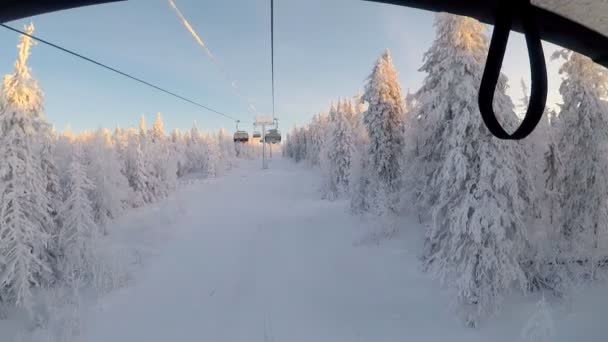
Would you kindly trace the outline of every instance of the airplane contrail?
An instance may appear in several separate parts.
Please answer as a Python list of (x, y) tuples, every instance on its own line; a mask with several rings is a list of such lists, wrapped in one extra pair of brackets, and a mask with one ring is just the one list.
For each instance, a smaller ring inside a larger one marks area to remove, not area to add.
[(248, 109), (258, 116), (258, 112), (255, 106), (250, 103), (241, 93), (237, 85), (236, 81), (232, 80), (228, 73), (225, 69), (218, 61), (210, 50), (207, 45), (190, 24), (183, 14), (179, 9), (176, 4), (174, 0), (167, 0), (172, 8), (181, 21), (184, 26), (190, 33), (197, 43), (202, 47), (209, 58), (224, 75), (224, 76), (229, 83), (235, 95), (248, 105)]
[(173, 9), (182, 22), (183, 24), (190, 33), (201, 47), (203, 47), (209, 58), (215, 62), (215, 58), (205, 43), (196, 32), (184, 16), (177, 6), (173, 0), (168, 0), (170, 5)]

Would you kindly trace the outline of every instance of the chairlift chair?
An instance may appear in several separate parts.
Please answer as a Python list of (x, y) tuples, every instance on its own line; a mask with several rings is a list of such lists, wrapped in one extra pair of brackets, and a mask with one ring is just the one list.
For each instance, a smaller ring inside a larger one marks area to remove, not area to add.
[(281, 142), (281, 135), (279, 130), (277, 129), (271, 129), (266, 133), (265, 138), (265, 142), (267, 143), (276, 144)]
[(245, 143), (249, 141), (249, 135), (246, 131), (242, 130), (241, 129), (240, 131), (238, 126), (240, 122), (238, 119), (236, 122), (236, 131), (234, 134), (233, 139), (235, 143)]
[(241, 130), (234, 133), (234, 137), (233, 138), (234, 142), (245, 143), (249, 141), (249, 134), (245, 131), (244, 131)]

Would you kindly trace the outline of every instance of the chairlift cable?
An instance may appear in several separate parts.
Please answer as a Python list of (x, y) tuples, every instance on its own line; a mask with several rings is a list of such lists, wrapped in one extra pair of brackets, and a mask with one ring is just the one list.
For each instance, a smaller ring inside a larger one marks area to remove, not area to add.
[(234, 121), (238, 121), (239, 120), (232, 116), (209, 107), (171, 91), (146, 81), (98, 61), (51, 42), (2, 23), (0, 23), (1, 26), (7, 29), (28, 37), (49, 46), (89, 62), (103, 68), (155, 89), (164, 93), (201, 108)]
[(274, 121), (275, 115), (275, 96), (274, 73), (274, 0), (270, 0), (270, 11), (271, 41), (271, 73), (272, 95), (272, 115)]

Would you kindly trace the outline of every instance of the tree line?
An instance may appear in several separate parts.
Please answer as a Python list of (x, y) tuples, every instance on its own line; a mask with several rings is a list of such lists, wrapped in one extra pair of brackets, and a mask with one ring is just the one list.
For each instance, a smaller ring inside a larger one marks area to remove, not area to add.
[[(557, 110), (548, 110), (533, 135), (522, 141), (505, 141), (494, 138), (483, 124), (477, 104), (477, 95), (488, 48), (484, 25), (473, 19), (449, 14), (437, 14), (435, 20), (435, 39), (425, 54), (419, 70), (426, 73), (421, 87), (413, 94), (403, 95), (396, 71), (388, 50), (379, 57), (369, 76), (363, 93), (351, 99), (339, 99), (327, 112), (315, 115), (308, 125), (291, 130), (282, 153), (296, 161), (305, 161), (321, 169), (323, 176), (322, 196), (327, 199), (348, 198), (353, 213), (393, 217), (416, 214), (424, 228), (423, 268), (448, 287), (457, 303), (458, 311), (467, 325), (475, 326), (481, 318), (498, 310), (506, 294), (514, 290), (524, 292), (548, 290), (560, 297), (578, 282), (593, 280), (608, 260), (607, 230), (608, 156), (608, 136), (606, 94), (607, 75), (605, 70), (586, 57), (570, 51), (560, 50), (551, 57), (563, 61), (559, 72), (563, 79), (559, 89), (563, 101)], [(516, 113), (518, 105), (525, 108), (529, 102), (524, 84), (524, 95), (516, 106), (507, 94), (507, 77), (501, 74), (494, 98), (494, 108), (502, 125), (513, 132), (521, 120)]]
[[(27, 62), (33, 42), (28, 36), (21, 36), (17, 47), (18, 55), (14, 70), (11, 74), (4, 76), (0, 93), (0, 214), (0, 302), (4, 307), (24, 309), (31, 312), (37, 302), (35, 295), (36, 289), (63, 286), (74, 288), (96, 285), (105, 281), (99, 269), (98, 241), (108, 234), (107, 225), (128, 210), (161, 200), (177, 188), (180, 177), (195, 174), (201, 177), (216, 177), (232, 167), (236, 160), (235, 147), (231, 137), (222, 129), (215, 133), (202, 133), (195, 122), (189, 132), (174, 130), (168, 135), (165, 131), (160, 112), (149, 129), (142, 115), (138, 128), (108, 130), (104, 129), (76, 134), (69, 131), (57, 134), (45, 118), (43, 112), (43, 93), (38, 83), (32, 77)], [(30, 24), (25, 29), (30, 35), (35, 28)], [(246, 157), (249, 149), (243, 148), (242, 155)]]

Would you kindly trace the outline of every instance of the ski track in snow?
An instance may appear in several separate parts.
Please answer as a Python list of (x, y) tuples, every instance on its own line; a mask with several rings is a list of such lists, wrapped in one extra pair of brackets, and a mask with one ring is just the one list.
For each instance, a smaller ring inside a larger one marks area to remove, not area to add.
[[(486, 319), (478, 329), (465, 328), (448, 307), (449, 298), (437, 283), (419, 270), (418, 256), (421, 243), (421, 226), (406, 219), (398, 238), (374, 244), (361, 245), (354, 243), (373, 230), (373, 219), (350, 216), (345, 201), (330, 202), (319, 199), (317, 172), (276, 157), (269, 170), (262, 171), (258, 161), (244, 161), (241, 166), (220, 179), (196, 183), (178, 191), (153, 217), (168, 231), (157, 244), (161, 254), (146, 253), (144, 269), (136, 274), (133, 283), (102, 298), (87, 314), (84, 341), (97, 342), (146, 341), (275, 342), (442, 341), (517, 341), (521, 329), (534, 308), (534, 298), (512, 297), (496, 317)], [(605, 291), (598, 290), (573, 302), (576, 315), (557, 308), (555, 313), (558, 341), (571, 341), (581, 336), (578, 328), (585, 329), (590, 337), (584, 341), (603, 341), (608, 334), (608, 326), (589, 323), (608, 307)], [(131, 214), (140, 220), (146, 211)], [(125, 233), (133, 241), (137, 236)], [(162, 218), (169, 212), (175, 216)]]

